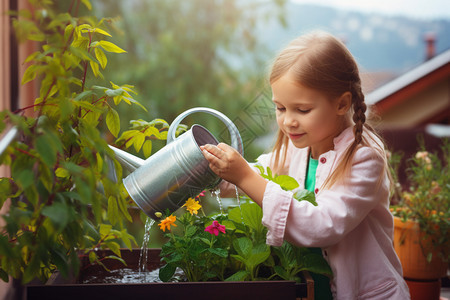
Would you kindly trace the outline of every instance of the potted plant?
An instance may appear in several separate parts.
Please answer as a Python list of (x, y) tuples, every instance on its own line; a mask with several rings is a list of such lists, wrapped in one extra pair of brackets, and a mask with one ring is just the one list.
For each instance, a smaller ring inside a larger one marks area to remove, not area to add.
[[(227, 213), (220, 213), (207, 216), (197, 212), (202, 209), (198, 196), (197, 199), (189, 199), (184, 206), (187, 211), (179, 216), (161, 214), (161, 221), (158, 225), (166, 234), (168, 241), (162, 246), (161, 257), (165, 264), (160, 271), (160, 277), (162, 281), (169, 281), (177, 268), (181, 268), (186, 276), (187, 281), (241, 281), (288, 280), (300, 282), (300, 271), (308, 271), (331, 276), (331, 270), (328, 264), (321, 255), (312, 252), (307, 248), (298, 248), (286, 242), (280, 247), (271, 247), (266, 244), (267, 229), (262, 225), (262, 209), (250, 199), (236, 207), (229, 209)], [(300, 201), (311, 198), (312, 193), (302, 193), (303, 197), (296, 197)], [(290, 178), (289, 182), (296, 181), (292, 178), (282, 175), (286, 178)]]
[[(40, 83), (39, 95), (31, 106), (21, 108), (15, 112), (5, 111), (0, 112), (0, 132), (6, 131), (8, 125), (18, 130), (18, 136), (0, 156), (0, 164), (10, 166), (11, 176), (0, 178), (0, 206), (10, 200), (9, 212), (2, 216), (6, 223), (0, 236), (0, 278), (7, 282), (11, 276), (25, 284), (35, 279), (45, 282), (56, 267), (65, 276), (80, 269), (79, 254), (88, 257), (91, 263), (103, 264), (105, 258), (99, 258), (94, 250), (108, 248), (114, 253), (107, 258), (121, 260), (120, 247), (132, 248), (136, 244), (135, 238), (127, 232), (126, 222), (132, 220), (127, 207), (134, 205), (122, 187), (111, 176), (112, 168), (121, 179), (122, 169), (106, 141), (118, 136), (120, 132), (120, 119), (116, 107), (124, 103), (143, 108), (133, 97), (133, 87), (126, 84), (104, 83), (102, 73), (108, 62), (107, 53), (124, 53), (125, 51), (110, 41), (108, 23), (112, 20), (71, 16), (71, 10), (77, 11), (81, 4), (90, 9), (92, 4), (87, 0), (73, 0), (68, 12), (57, 13), (50, 1), (33, 1), (34, 9), (18, 11), (20, 18), (14, 20), (14, 26), (19, 40), (31, 40), (39, 42), (39, 50), (31, 54), (25, 61), (31, 63), (24, 73), (22, 85), (34, 79)], [(169, 127), (162, 119), (154, 122), (135, 121), (130, 130), (123, 132), (122, 137), (133, 132), (133, 137), (123, 139), (125, 145), (150, 156), (152, 139), (165, 139), (163, 132)]]
[[(179, 297), (188, 291), (196, 291), (201, 287), (200, 299), (210, 299), (210, 293), (219, 294), (223, 297), (235, 297), (235, 299), (246, 299), (250, 296), (256, 296), (261, 299), (273, 299), (281, 296), (285, 299), (314, 299), (314, 282), (307, 272), (313, 272), (332, 276), (330, 267), (321, 255), (312, 252), (306, 248), (298, 248), (286, 242), (280, 247), (270, 247), (265, 243), (267, 230), (261, 223), (262, 209), (248, 198), (238, 200), (239, 205), (231, 206), (226, 209), (206, 215), (201, 204), (204, 192), (195, 198), (188, 199), (181, 209), (175, 212), (156, 212), (155, 215), (160, 218), (157, 222), (159, 229), (164, 232), (167, 239), (161, 249), (140, 250), (149, 258), (143, 261), (125, 250), (123, 257), (126, 261), (131, 274), (136, 274), (139, 269), (138, 279), (133, 285), (123, 284), (120, 278), (107, 275), (97, 266), (89, 264), (84, 259), (83, 270), (78, 278), (61, 282), (59, 276), (53, 277), (46, 286), (31, 286), (27, 290), (35, 296), (50, 294), (56, 299), (69, 291), (71, 296), (78, 299), (95, 290), (104, 294), (126, 295), (132, 291), (138, 296), (150, 293), (156, 297), (166, 299)], [(284, 175), (272, 177), (270, 170), (265, 177), (275, 181), (288, 191), (299, 185), (293, 178)], [(313, 193), (302, 191), (294, 194), (297, 201), (309, 201), (316, 205)], [(108, 285), (107, 291), (97, 284), (106, 277), (117, 284), (113, 287)], [(142, 281), (141, 272), (145, 269), (152, 271), (150, 277)], [(118, 265), (111, 261), (104, 264), (111, 270), (118, 270)], [(67, 290), (61, 290), (54, 286), (62, 283)], [(99, 256), (108, 256), (109, 252), (100, 251)], [(156, 269), (159, 279), (153, 277)]]
[(398, 205), (392, 207), (394, 218), (394, 246), (402, 264), (404, 277), (411, 280), (407, 282), (411, 286), (415, 280), (422, 280), (435, 282), (446, 275), (450, 251), (450, 238), (449, 234), (450, 218), (450, 171), (449, 167), (450, 153), (450, 144), (448, 140), (444, 139), (441, 149), (441, 153), (431, 153), (426, 150), (423, 140), (419, 139), (420, 149), (416, 154), (407, 161), (407, 174), (409, 182), (409, 188), (398, 191), (399, 199)]

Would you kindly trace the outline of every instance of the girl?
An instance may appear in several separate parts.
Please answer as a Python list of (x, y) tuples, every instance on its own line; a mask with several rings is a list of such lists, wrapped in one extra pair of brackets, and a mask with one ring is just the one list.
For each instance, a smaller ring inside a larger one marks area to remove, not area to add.
[(237, 151), (225, 144), (203, 146), (202, 150), (213, 171), (225, 180), (237, 186), (263, 208), (263, 224), (268, 228), (267, 243), (274, 246), (281, 246), (283, 239), (302, 247), (321, 247), (324, 258), (329, 262), (334, 275), (331, 282), (331, 289), (334, 299), (409, 299), (408, 287), (403, 279), (401, 266), (393, 248), (393, 218), (389, 210), (389, 183), (387, 162), (382, 142), (365, 122), (366, 107), (357, 65), (351, 54), (341, 42), (329, 34), (318, 32), (299, 37), (292, 42), (278, 55), (271, 70), (270, 81), (279, 129), (274, 149), (270, 154), (263, 155), (257, 160), (264, 166), (269, 166), (278, 174), (286, 174), (295, 178), (302, 188), (308, 188), (314, 191), (318, 207), (306, 201), (295, 201), (291, 192), (282, 190), (279, 185), (264, 179), (244, 159)]

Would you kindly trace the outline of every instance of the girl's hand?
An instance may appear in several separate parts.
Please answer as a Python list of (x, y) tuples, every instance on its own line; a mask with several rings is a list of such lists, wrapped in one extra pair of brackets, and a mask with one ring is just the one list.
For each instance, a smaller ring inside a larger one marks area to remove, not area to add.
[(247, 162), (239, 153), (239, 152), (230, 146), (223, 143), (221, 143), (216, 146), (208, 144), (200, 147), (205, 157), (209, 161), (209, 165), (213, 172), (225, 180), (237, 186), (253, 200), (259, 205), (262, 206), (263, 197), (267, 182), (267, 181), (251, 168)]
[(238, 185), (241, 180), (248, 174), (253, 171), (244, 158), (240, 154), (237, 150), (226, 144), (221, 143), (216, 146), (209, 144), (200, 147), (205, 157), (209, 161), (209, 165), (212, 171), (225, 180), (234, 184)]

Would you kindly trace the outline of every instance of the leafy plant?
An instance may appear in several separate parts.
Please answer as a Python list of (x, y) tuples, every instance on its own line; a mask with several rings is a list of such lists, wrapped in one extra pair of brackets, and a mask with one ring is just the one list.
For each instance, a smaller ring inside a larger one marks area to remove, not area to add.
[(274, 182), (280, 185), (283, 190), (295, 190), (293, 197), (298, 201), (305, 200), (311, 203), (315, 206), (319, 205), (315, 202), (315, 197), (314, 193), (308, 190), (304, 189), (300, 189), (296, 190), (299, 186), (298, 182), (293, 178), (287, 175), (274, 175), (268, 166), (265, 171), (261, 165), (255, 165), (259, 170), (262, 177)]
[[(198, 216), (197, 211), (201, 209), (200, 196), (197, 200), (189, 199), (186, 205), (188, 211), (183, 214), (177, 219), (174, 215), (163, 217), (160, 225), (161, 229), (168, 229), (166, 225), (169, 221), (174, 225), (180, 225), (165, 234), (169, 241), (162, 246), (161, 257), (165, 265), (160, 271), (160, 280), (169, 281), (172, 277), (177, 267), (181, 268), (184, 272), (188, 281), (196, 281), (223, 280), (227, 281), (278, 280), (282, 279), (300, 281), (299, 272), (306, 270), (331, 276), (331, 269), (321, 255), (314, 253), (307, 248), (298, 248), (286, 242), (280, 247), (271, 247), (266, 244), (267, 229), (262, 225), (262, 210), (259, 206), (248, 199), (238, 207), (232, 208), (226, 213)], [(298, 183), (290, 176), (272, 177), (269, 168), (266, 176), (284, 183), (284, 187), (298, 187)], [(299, 201), (311, 201), (311, 193), (297, 193)], [(222, 225), (221, 230), (212, 231), (211, 226), (218, 228)], [(192, 205), (196, 205), (196, 211), (192, 211)]]
[[(408, 165), (407, 173), (410, 186), (409, 188), (398, 192), (400, 199), (397, 205), (392, 207), (393, 214), (405, 220), (412, 220), (418, 222), (420, 230), (425, 233), (424, 239), (430, 238), (434, 249), (438, 249), (441, 257), (445, 261), (449, 261), (450, 238), (448, 233), (450, 226), (450, 171), (449, 167), (450, 157), (450, 141), (444, 138), (441, 150), (441, 154), (427, 152), (423, 139), (419, 139), (420, 150), (407, 161)], [(432, 253), (424, 253), (430, 262), (432, 258)], [(396, 178), (396, 173), (394, 172), (393, 177)], [(395, 172), (395, 168), (390, 170)]]
[[(92, 263), (102, 264), (103, 258), (98, 257), (94, 249), (110, 248), (115, 255), (108, 258), (121, 260), (120, 247), (132, 248), (136, 243), (134, 237), (127, 232), (126, 222), (132, 220), (127, 207), (134, 205), (121, 184), (117, 183), (111, 176), (113, 168), (118, 178), (122, 178), (122, 170), (106, 140), (120, 136), (120, 118), (115, 108), (123, 103), (144, 109), (132, 96), (136, 93), (131, 85), (113, 83), (103, 84), (103, 73), (108, 63), (108, 53), (126, 53), (123, 49), (111, 42), (108, 26), (111, 20), (72, 16), (70, 11), (81, 4), (91, 10), (91, 3), (87, 0), (73, 0), (68, 12), (58, 13), (51, 1), (32, 1), (33, 10), (22, 10), (17, 13), (22, 18), (13, 20), (19, 40), (31, 40), (39, 42), (40, 48), (25, 60), (31, 64), (24, 73), (22, 84), (35, 80), (39, 83), (39, 95), (31, 106), (21, 108), (15, 112), (4, 111), (0, 113), (0, 131), (4, 131), (7, 124), (14, 126), (20, 131), (20, 138), (9, 146), (0, 158), (0, 163), (10, 167), (11, 176), (0, 178), (0, 206), (10, 199), (9, 213), (2, 216), (6, 223), (0, 236), (0, 277), (7, 282), (9, 275), (26, 283), (35, 278), (45, 281), (56, 267), (65, 277), (72, 271), (77, 272), (79, 268), (79, 255), (87, 255)], [(119, 140), (126, 147), (134, 146), (137, 151), (143, 148), (144, 156), (151, 153), (151, 139), (165, 139), (166, 122), (160, 119), (151, 122), (137, 121), (132, 122), (132, 129), (123, 133)]]

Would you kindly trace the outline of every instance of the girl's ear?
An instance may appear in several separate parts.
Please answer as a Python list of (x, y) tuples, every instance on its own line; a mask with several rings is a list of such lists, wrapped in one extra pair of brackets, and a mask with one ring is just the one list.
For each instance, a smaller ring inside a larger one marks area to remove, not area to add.
[(336, 104), (337, 115), (345, 115), (348, 111), (350, 108), (352, 104), (352, 94), (348, 91), (344, 93), (337, 99)]

